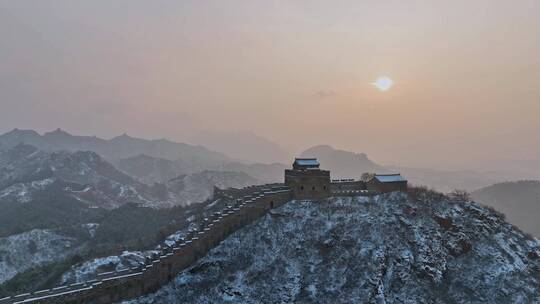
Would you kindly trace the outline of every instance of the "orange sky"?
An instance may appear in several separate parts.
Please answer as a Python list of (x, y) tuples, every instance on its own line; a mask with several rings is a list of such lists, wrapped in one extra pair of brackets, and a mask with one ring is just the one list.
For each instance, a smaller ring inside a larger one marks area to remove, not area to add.
[[(467, 168), (482, 161), (490, 164), (499, 159), (539, 159), (540, 99), (540, 1), (219, 1), (30, 1), (0, 1), (0, 132), (16, 127), (49, 130), (59, 127), (75, 133), (110, 137), (124, 132), (141, 137), (183, 140), (202, 131), (249, 131), (270, 139), (294, 153), (315, 144), (330, 144), (340, 148), (367, 153), (375, 160), (413, 166), (447, 168)], [(394, 87), (384, 94), (369, 84), (381, 75), (387, 75), (395, 81)]]

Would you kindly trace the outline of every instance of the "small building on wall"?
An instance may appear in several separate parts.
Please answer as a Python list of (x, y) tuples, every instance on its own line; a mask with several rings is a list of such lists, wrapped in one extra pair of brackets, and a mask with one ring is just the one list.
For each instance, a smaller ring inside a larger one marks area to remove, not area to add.
[(293, 199), (322, 199), (330, 197), (330, 171), (320, 169), (320, 164), (316, 158), (296, 158), (292, 166), (292, 169), (285, 169), (285, 185), (289, 187), (292, 191)]
[(407, 191), (407, 180), (402, 177), (401, 174), (375, 174), (371, 179), (367, 181), (366, 186), (367, 186), (367, 190), (376, 192), (381, 193), (400, 191), (404, 192)]

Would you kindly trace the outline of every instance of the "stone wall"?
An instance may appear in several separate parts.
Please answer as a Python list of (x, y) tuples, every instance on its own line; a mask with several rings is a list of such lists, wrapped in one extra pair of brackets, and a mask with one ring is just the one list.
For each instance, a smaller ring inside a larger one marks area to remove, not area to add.
[(359, 180), (347, 179), (343, 179), (341, 180), (332, 180), (331, 185), (331, 189), (332, 191), (353, 190), (367, 190), (367, 187), (366, 182)]
[(368, 190), (380, 193), (385, 193), (397, 191), (406, 192), (407, 190), (407, 181), (388, 182), (384, 183), (379, 181), (375, 178), (374, 178), (367, 182), (367, 188)]
[(284, 187), (283, 183), (271, 183), (273, 184), (255, 185), (248, 186), (241, 188), (232, 188), (222, 189), (218, 187), (214, 186), (213, 194), (213, 198), (216, 199), (218, 198), (229, 199), (237, 198), (249, 195), (255, 192), (265, 191), (269, 189), (278, 189)]
[(314, 169), (312, 170), (285, 170), (285, 185), (291, 189), (293, 197), (300, 200), (305, 199), (322, 199), (330, 197), (330, 171)]
[(339, 180), (332, 180), (330, 187), (331, 187), (331, 192), (332, 196), (371, 196), (376, 194), (378, 192), (368, 190), (367, 187), (366, 182), (360, 180), (348, 179), (343, 179)]
[[(149, 260), (142, 266), (118, 271), (99, 274), (94, 280), (54, 288), (1, 299), (0, 304), (27, 303), (67, 303), (80, 304), (84, 303), (99, 304), (112, 303), (127, 299), (133, 298), (156, 291), (198, 260), (232, 233), (266, 214), (271, 209), (281, 206), (292, 199), (292, 193), (289, 188), (279, 185), (274, 184), (270, 185), (253, 187), (227, 194), (224, 192), (220, 194), (234, 198), (233, 203), (220, 212), (216, 212), (213, 216), (204, 219), (204, 223), (199, 230), (190, 232), (185, 238), (176, 242), (173, 246), (164, 248), (160, 254)], [(240, 197), (236, 197), (240, 194), (247, 194)]]

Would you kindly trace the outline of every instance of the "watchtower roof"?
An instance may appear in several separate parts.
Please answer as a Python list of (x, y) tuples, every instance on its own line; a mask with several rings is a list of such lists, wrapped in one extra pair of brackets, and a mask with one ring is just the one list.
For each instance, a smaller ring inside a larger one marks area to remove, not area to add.
[(316, 158), (295, 158), (295, 160), (293, 164), (293, 168), (296, 169), (318, 169), (320, 165), (320, 164)]
[(402, 175), (398, 173), (396, 174), (376, 174), (373, 178), (377, 179), (379, 182), (383, 183), (402, 182), (407, 181), (401, 176)]

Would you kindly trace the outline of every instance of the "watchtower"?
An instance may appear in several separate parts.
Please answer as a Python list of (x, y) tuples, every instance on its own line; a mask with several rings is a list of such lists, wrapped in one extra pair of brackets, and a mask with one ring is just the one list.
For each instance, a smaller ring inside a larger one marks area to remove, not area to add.
[(323, 199), (330, 196), (330, 171), (320, 169), (320, 164), (316, 158), (296, 158), (292, 166), (294, 168), (285, 170), (285, 185), (291, 188), (293, 197), (295, 199)]

